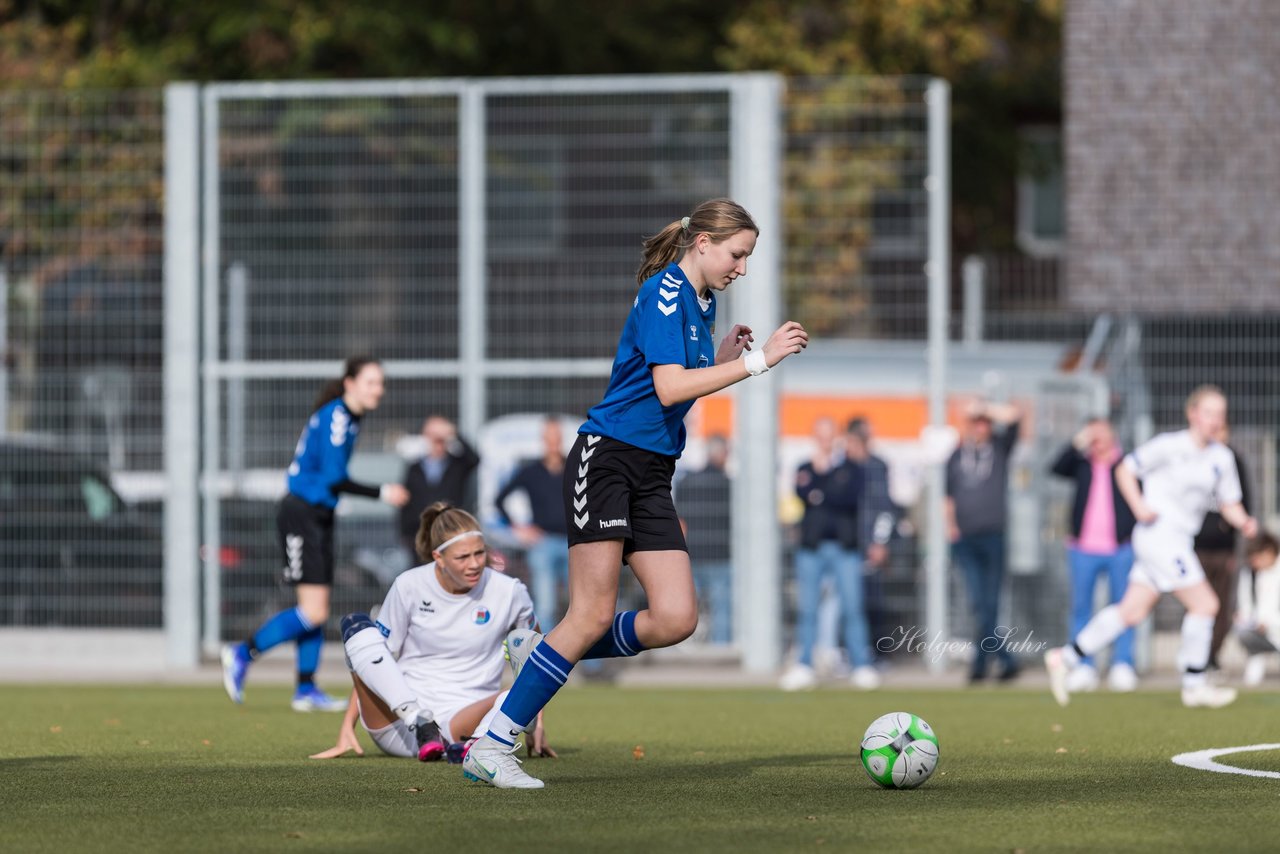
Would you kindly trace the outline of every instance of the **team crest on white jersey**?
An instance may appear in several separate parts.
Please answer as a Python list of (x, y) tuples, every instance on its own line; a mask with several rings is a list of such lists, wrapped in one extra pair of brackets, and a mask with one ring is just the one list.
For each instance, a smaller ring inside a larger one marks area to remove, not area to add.
[(491, 611), (485, 606), (481, 605), (476, 607), (473, 613), (473, 619), (476, 625), (485, 625), (491, 620)]

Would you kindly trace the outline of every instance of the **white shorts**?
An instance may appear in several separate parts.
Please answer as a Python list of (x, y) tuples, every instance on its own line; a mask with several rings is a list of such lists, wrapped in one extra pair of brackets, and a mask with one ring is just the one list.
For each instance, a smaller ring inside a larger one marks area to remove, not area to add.
[[(361, 716), (361, 722), (377, 746), (386, 754), (399, 757), (416, 758), (417, 754), (416, 738), (405, 722), (398, 720), (387, 726), (376, 729), (370, 729)], [(452, 730), (452, 722), (455, 715), (468, 706), (463, 706), (435, 714), (435, 719), (447, 743), (470, 738), (474, 733), (465, 733), (456, 738)], [(509, 692), (503, 691), (496, 699), (477, 727), (477, 732), (482, 732), (487, 729), (489, 722), (500, 707)]]
[(1206, 579), (1204, 571), (1194, 551), (1192, 537), (1155, 526), (1138, 525), (1133, 532), (1134, 563), (1128, 580), (1138, 582), (1159, 592), (1170, 592), (1192, 586)]

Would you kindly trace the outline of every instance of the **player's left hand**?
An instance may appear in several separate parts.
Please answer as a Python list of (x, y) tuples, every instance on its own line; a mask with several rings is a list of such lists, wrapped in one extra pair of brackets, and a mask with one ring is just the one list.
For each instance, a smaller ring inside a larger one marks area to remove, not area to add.
[(549, 746), (546, 741), (544, 727), (539, 721), (528, 735), (526, 747), (528, 757), (557, 758), (557, 754)]
[(722, 341), (716, 355), (715, 364), (722, 364), (731, 362), (739, 358), (744, 350), (750, 350), (750, 344), (754, 341), (751, 328), (742, 324), (736, 324)]
[(1247, 538), (1252, 538), (1256, 536), (1258, 532), (1258, 524), (1255, 518), (1249, 515), (1240, 530), (1243, 535)]
[(357, 756), (363, 756), (364, 752), (353, 729), (344, 727), (340, 732), (337, 743), (332, 747), (319, 753), (311, 755), (310, 759), (329, 759), (336, 758), (353, 750)]

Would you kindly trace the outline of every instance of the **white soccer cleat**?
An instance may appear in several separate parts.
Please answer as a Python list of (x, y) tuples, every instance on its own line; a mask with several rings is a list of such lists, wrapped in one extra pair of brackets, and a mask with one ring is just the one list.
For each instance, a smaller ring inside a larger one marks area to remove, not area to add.
[(531, 629), (517, 628), (508, 633), (503, 645), (505, 656), (510, 664), (513, 677), (518, 677), (520, 672), (532, 651), (543, 640), (543, 635)]
[(1243, 674), (1243, 684), (1250, 687), (1255, 687), (1261, 684), (1265, 678), (1266, 668), (1266, 660), (1265, 655), (1260, 654), (1256, 654), (1248, 657)]
[(1110, 667), (1108, 674), (1108, 687), (1110, 691), (1120, 693), (1127, 693), (1135, 691), (1138, 685), (1138, 677), (1132, 666), (1125, 664), (1117, 664)]
[(473, 743), (464, 756), (462, 766), (464, 777), (469, 780), (488, 784), (498, 788), (539, 789), (544, 787), (543, 781), (533, 777), (521, 768), (521, 760), (514, 755), (522, 747), (519, 742), (509, 747), (486, 735)]
[(868, 666), (861, 666), (854, 669), (850, 677), (850, 682), (853, 687), (860, 690), (875, 690), (879, 688), (881, 684), (881, 677), (878, 671), (874, 667)]
[(779, 685), (782, 690), (790, 692), (810, 690), (816, 687), (818, 683), (816, 673), (812, 667), (801, 664), (795, 664), (786, 671), (781, 678)]
[(1202, 683), (1198, 685), (1182, 688), (1182, 702), (1185, 707), (1221, 708), (1230, 704), (1236, 700), (1238, 692), (1234, 689)]
[(1068, 684), (1069, 669), (1065, 660), (1062, 648), (1052, 648), (1045, 653), (1044, 660), (1049, 679), (1050, 688), (1054, 698), (1060, 706), (1067, 706), (1070, 700)]
[(1068, 693), (1086, 693), (1096, 691), (1099, 685), (1099, 678), (1097, 670), (1093, 666), (1086, 664), (1082, 664), (1068, 672), (1066, 685)]

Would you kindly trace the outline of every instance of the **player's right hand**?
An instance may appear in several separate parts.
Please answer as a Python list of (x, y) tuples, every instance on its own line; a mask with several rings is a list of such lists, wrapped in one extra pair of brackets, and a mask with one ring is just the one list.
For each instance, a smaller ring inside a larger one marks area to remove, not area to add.
[(344, 725), (339, 734), (337, 742), (333, 747), (316, 754), (312, 754), (309, 758), (314, 759), (330, 759), (339, 757), (350, 751), (354, 751), (357, 756), (364, 756), (364, 751), (353, 728), (349, 728)]
[(776, 330), (768, 339), (763, 348), (767, 365), (771, 368), (775, 366), (788, 356), (797, 354), (807, 347), (809, 337), (807, 333), (799, 323), (794, 321), (788, 321)]

